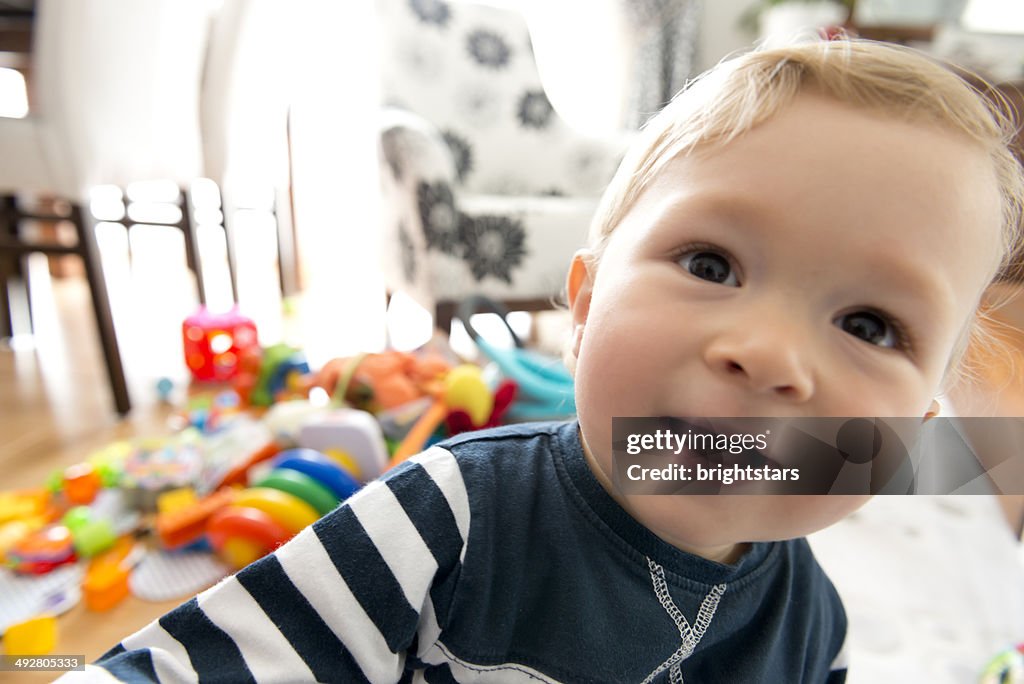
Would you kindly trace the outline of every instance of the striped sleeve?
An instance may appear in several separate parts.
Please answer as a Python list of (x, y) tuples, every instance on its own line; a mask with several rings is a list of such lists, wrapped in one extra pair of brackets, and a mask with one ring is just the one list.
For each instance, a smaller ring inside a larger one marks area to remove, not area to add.
[(434, 447), (369, 485), (272, 554), (231, 576), (129, 637), (82, 672), (68, 673), (60, 682), (129, 680), (133, 681), (188, 682), (301, 681), (397, 682), (403, 677), (408, 657), (414, 662), (436, 642), (448, 610), (461, 567), (469, 526), (469, 502), (459, 467), (451, 453)]

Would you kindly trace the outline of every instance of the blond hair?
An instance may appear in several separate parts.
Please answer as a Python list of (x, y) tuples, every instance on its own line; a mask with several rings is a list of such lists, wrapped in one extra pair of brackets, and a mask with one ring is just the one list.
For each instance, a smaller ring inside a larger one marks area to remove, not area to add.
[(949, 68), (912, 49), (873, 41), (847, 39), (804, 43), (767, 50), (755, 50), (721, 63), (692, 82), (646, 124), (605, 191), (590, 227), (590, 248), (598, 260), (610, 235), (658, 173), (673, 158), (707, 146), (725, 144), (779, 112), (801, 92), (814, 92), (855, 107), (877, 110), (913, 120), (927, 121), (965, 135), (988, 151), (997, 176), (1002, 204), (1002, 258), (1000, 273), (1010, 269), (1018, 241), (1024, 197), (1024, 175), (1009, 146), (1016, 132), (1007, 104), (994, 88), (987, 88), (985, 96)]
[[(592, 263), (597, 266), (611, 234), (663, 167), (672, 159), (701, 148), (725, 144), (776, 114), (803, 92), (812, 92), (855, 107), (878, 111), (909, 120), (927, 122), (966, 136), (988, 152), (999, 186), (1002, 213), (1000, 262), (990, 275), (990, 280), (1017, 269), (1016, 259), (1021, 235), (1022, 207), (1024, 203), (1024, 174), (1010, 147), (1016, 133), (1009, 106), (996, 89), (973, 77), (984, 93), (948, 67), (912, 49), (873, 41), (845, 39), (803, 43), (772, 49), (755, 50), (724, 61), (692, 82), (645, 125), (607, 188), (591, 224), (589, 244)], [(957, 366), (970, 341), (986, 337), (981, 327), (973, 324), (967, 327), (949, 365)]]

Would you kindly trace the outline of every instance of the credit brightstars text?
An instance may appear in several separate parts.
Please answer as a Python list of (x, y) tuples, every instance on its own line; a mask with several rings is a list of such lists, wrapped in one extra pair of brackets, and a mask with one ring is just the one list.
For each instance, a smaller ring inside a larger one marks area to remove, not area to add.
[[(681, 433), (660, 428), (652, 433), (631, 433), (626, 438), (626, 454), (637, 455), (649, 451), (678, 455), (686, 450), (720, 461), (725, 454), (739, 455), (751, 450), (767, 451), (770, 429), (762, 433), (734, 434), (702, 433), (691, 430)], [(675, 463), (659, 468), (647, 468), (634, 463), (626, 469), (626, 476), (631, 480), (717, 481), (726, 485), (739, 481), (799, 481), (799, 469), (774, 467), (766, 464), (761, 466), (715, 463), (697, 463), (690, 467)]]

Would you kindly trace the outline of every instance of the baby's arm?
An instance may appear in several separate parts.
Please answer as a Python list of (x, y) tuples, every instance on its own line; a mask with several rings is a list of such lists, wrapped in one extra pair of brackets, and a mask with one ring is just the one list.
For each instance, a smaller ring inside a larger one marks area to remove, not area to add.
[(397, 682), (405, 670), (407, 650), (411, 658), (429, 648), (436, 640), (446, 616), (467, 535), (468, 501), (457, 463), (447, 451), (433, 449), (405, 463), (382, 480), (371, 484), (271, 555), (240, 571), (121, 642), (85, 672), (68, 673), (62, 681), (110, 681), (108, 673), (125, 680), (176, 681), (346, 681)]

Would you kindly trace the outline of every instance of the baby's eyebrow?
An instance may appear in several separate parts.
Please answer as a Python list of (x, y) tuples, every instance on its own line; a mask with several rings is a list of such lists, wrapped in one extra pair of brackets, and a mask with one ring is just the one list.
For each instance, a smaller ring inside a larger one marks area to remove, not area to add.
[[(871, 290), (890, 290), (889, 295), (914, 307), (919, 307), (923, 303), (928, 310), (954, 305), (956, 298), (950, 282), (943, 278), (922, 259), (916, 259), (906, 254), (878, 250), (875, 255), (876, 260), (871, 264), (872, 278), (868, 284)], [(931, 311), (921, 311), (922, 315)]]
[(754, 224), (767, 213), (764, 207), (750, 198), (737, 193), (702, 191), (691, 194), (680, 193), (667, 198), (662, 208), (661, 214), (666, 217), (685, 214), (691, 215), (696, 214), (703, 218), (716, 218), (733, 222)]

